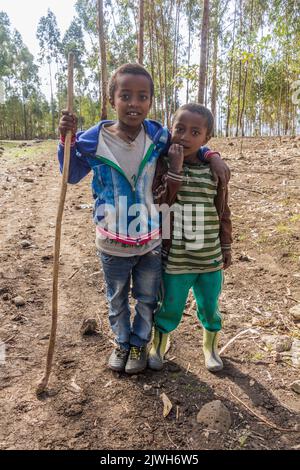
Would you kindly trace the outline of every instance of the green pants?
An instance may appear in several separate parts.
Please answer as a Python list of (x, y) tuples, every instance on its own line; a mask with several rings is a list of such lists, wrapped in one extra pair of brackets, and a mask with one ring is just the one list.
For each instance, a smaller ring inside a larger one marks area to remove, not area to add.
[(163, 333), (168, 333), (175, 329), (179, 324), (182, 318), (190, 288), (192, 288), (197, 305), (197, 315), (199, 320), (205, 329), (212, 332), (221, 330), (222, 324), (222, 320), (218, 305), (218, 301), (222, 290), (223, 278), (223, 270), (213, 272), (196, 274), (163, 274), (163, 292), (161, 305), (154, 317), (154, 323), (156, 328)]

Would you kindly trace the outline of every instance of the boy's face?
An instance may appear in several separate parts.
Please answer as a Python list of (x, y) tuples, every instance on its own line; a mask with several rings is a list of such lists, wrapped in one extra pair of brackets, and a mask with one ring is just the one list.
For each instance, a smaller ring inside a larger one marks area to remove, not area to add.
[(173, 123), (172, 128), (172, 143), (174, 143), (182, 145), (184, 150), (184, 157), (196, 155), (200, 147), (207, 143), (210, 137), (207, 133), (207, 123), (206, 118), (198, 113), (185, 110), (183, 110), (178, 112)]
[(118, 119), (128, 126), (131, 127), (139, 127), (143, 121), (147, 116), (152, 104), (151, 91), (149, 79), (145, 75), (125, 74), (118, 74), (116, 78), (116, 87), (113, 100), (111, 101), (111, 105), (115, 108)]

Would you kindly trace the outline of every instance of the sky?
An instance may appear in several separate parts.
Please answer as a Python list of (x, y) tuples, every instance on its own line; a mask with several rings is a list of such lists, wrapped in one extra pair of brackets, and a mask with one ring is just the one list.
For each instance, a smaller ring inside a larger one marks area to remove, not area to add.
[[(22, 37), (23, 41), (34, 56), (36, 63), (38, 58), (39, 48), (38, 41), (36, 37), (37, 26), (41, 17), (46, 15), (49, 7), (52, 10), (56, 17), (62, 37), (69, 26), (75, 14), (75, 10), (74, 6), (77, 0), (0, 0), (0, 11), (4, 11), (8, 14), (12, 28), (17, 29)], [(46, 65), (40, 68), (41, 90), (48, 100), (50, 100), (50, 93), (48, 69)], [(185, 90), (181, 90), (180, 95), (180, 99), (185, 100)], [(197, 57), (194, 62), (197, 63), (199, 54), (197, 50)]]
[[(8, 14), (12, 27), (18, 30), (22, 37), (23, 41), (34, 56), (36, 60), (38, 56), (39, 46), (36, 36), (36, 32), (39, 19), (47, 14), (47, 9), (50, 8), (56, 16), (58, 25), (62, 35), (69, 26), (75, 14), (75, 9), (74, 7), (76, 0), (0, 0), (0, 11), (4, 11)], [(48, 99), (49, 91), (48, 93), (49, 88), (47, 82), (47, 72), (45, 69), (41, 71), (42, 86), (42, 90)]]
[(27, 46), (32, 54), (36, 56), (39, 50), (38, 42), (36, 38), (36, 33), (38, 22), (41, 16), (46, 16), (48, 7), (52, 10), (56, 16), (59, 28), (63, 34), (70, 24), (75, 13), (74, 4), (75, 6), (75, 0), (0, 0), (0, 11), (5, 11), (8, 15), (10, 19), (12, 27), (18, 30), (22, 36), (24, 42)]

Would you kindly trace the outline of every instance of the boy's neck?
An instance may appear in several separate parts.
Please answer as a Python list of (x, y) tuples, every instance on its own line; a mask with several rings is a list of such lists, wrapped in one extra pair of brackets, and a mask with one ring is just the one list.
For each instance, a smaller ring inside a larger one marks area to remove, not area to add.
[(187, 164), (191, 163), (192, 164), (198, 164), (199, 162), (199, 158), (197, 153), (193, 153), (193, 154), (185, 156), (184, 159), (183, 163), (187, 163)]
[(124, 123), (120, 121), (116, 121), (111, 127), (110, 125), (110, 130), (114, 132), (122, 139), (128, 141), (126, 140), (132, 141), (136, 139), (140, 132), (142, 127), (142, 123), (137, 126), (129, 126)]

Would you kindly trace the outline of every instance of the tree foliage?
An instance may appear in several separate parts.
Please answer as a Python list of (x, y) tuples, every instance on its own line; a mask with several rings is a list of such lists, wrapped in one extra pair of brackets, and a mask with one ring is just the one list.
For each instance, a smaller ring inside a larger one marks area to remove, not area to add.
[[(212, 108), (216, 119), (216, 133), (220, 135), (273, 135), (292, 134), (299, 130), (299, 103), (291, 98), (299, 95), (295, 84), (300, 77), (300, 3), (293, 0), (210, 0), (209, 5), (209, 27), (206, 38), (207, 46), (202, 62), (205, 72), (203, 102)], [(54, 13), (50, 10), (39, 21), (37, 31), (40, 53), (36, 60), (24, 44), (19, 33), (14, 30), (6, 13), (0, 11), (0, 81), (4, 90), (4, 99), (0, 100), (0, 138), (20, 138), (47, 137), (55, 135), (60, 110), (65, 107), (66, 99), (67, 54), (72, 50), (75, 54), (75, 108), (79, 118), (80, 127), (87, 128), (99, 120), (103, 97), (101, 64), (99, 58), (99, 39), (97, 23), (97, 0), (77, 0), (75, 6), (76, 14), (67, 30), (61, 35)], [(144, 0), (143, 45), (143, 63), (153, 76), (155, 87), (155, 96), (150, 116), (169, 125), (176, 108), (185, 101), (197, 101), (199, 86), (199, 68), (201, 27), (204, 1), (192, 0)], [(104, 33), (106, 48), (106, 68), (109, 77), (121, 63), (138, 61), (139, 11), (141, 0), (103, 0), (104, 16)], [(50, 102), (41, 94), (39, 70), (43, 63), (48, 67), (49, 77)], [(113, 111), (108, 104), (108, 117), (113, 117)]]

